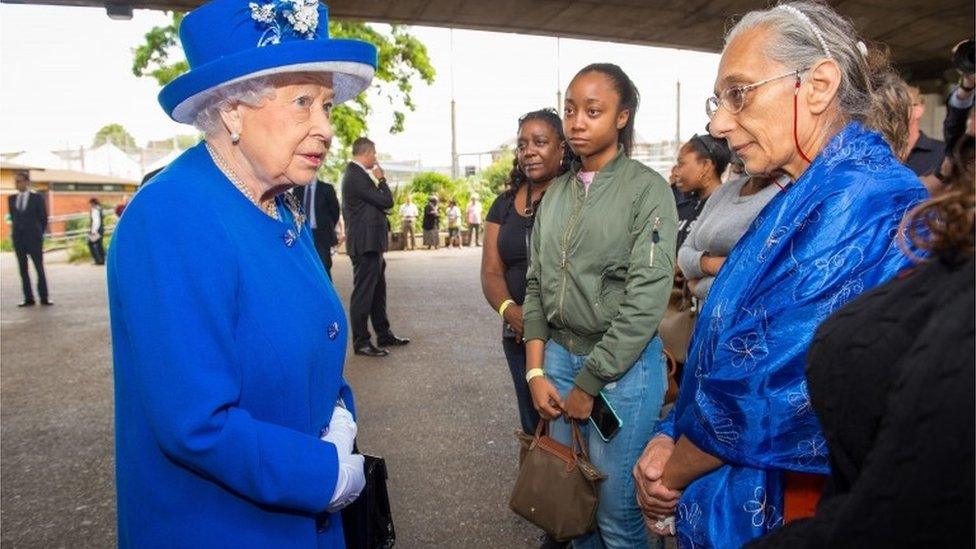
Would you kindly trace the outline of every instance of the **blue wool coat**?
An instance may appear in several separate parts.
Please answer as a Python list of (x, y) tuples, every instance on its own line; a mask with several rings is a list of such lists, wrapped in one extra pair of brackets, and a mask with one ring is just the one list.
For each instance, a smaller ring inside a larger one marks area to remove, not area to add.
[(279, 198), (280, 222), (262, 213), (217, 169), (203, 143), (189, 150), (136, 194), (116, 229), (109, 258), (108, 275), (115, 381), (118, 530), (120, 547), (343, 547), (341, 519), (324, 513), (335, 488), (338, 466), (336, 447), (319, 439), (340, 396), (353, 408), (352, 396), (342, 378), (347, 330), (341, 303), (320, 262), (307, 227), (299, 233), (287, 208)]

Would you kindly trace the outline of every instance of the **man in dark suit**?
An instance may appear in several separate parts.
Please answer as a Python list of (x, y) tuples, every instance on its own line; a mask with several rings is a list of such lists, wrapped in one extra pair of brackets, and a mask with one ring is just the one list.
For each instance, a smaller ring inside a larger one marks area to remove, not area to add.
[(92, 197), (89, 202), (90, 206), (90, 223), (88, 237), (88, 245), (91, 256), (95, 265), (105, 265), (105, 253), (103, 243), (103, 239), (105, 230), (104, 225), (104, 214), (100, 202), (96, 197)]
[(28, 269), (28, 256), (33, 262), (38, 278), (37, 288), (42, 305), (52, 305), (49, 296), (43, 264), (43, 236), (47, 229), (47, 209), (44, 197), (29, 190), (30, 180), (26, 171), (16, 174), (15, 183), (18, 192), (8, 197), (8, 209), (12, 224), (12, 241), (18, 262), (24, 297), (24, 301), (17, 306), (21, 307), (34, 306), (35, 302)]
[(332, 248), (338, 244), (338, 239), (336, 228), (339, 218), (340, 208), (335, 189), (331, 184), (317, 180), (306, 186), (297, 186), (294, 191), (296, 197), (302, 206), (311, 228), (316, 249), (328, 275), (331, 280), (332, 256)]
[[(391, 332), (386, 310), (385, 261), (382, 254), (388, 249), (388, 234), (389, 228), (387, 213), (393, 206), (393, 197), (384, 177), (383, 170), (377, 165), (375, 144), (367, 138), (358, 138), (352, 145), (353, 160), (347, 167), (342, 180), (342, 212), (346, 227), (346, 250), (353, 264), (354, 285), (350, 303), (350, 316), (353, 334), (353, 347), (356, 354), (368, 356), (385, 356), (390, 353), (381, 347), (405, 345), (410, 341), (405, 338), (398, 338)], [(371, 318), (379, 347), (372, 345), (367, 325)]]

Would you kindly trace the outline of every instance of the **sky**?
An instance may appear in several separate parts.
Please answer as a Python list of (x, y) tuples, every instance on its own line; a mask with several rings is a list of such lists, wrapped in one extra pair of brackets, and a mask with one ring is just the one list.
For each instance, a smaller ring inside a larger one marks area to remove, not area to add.
[[(393, 107), (376, 100), (369, 122), (370, 136), (381, 151), (400, 161), (419, 161), (426, 166), (450, 166), (450, 107), (452, 88), (456, 105), (459, 154), (490, 151), (514, 136), (519, 115), (543, 107), (556, 107), (557, 90), (564, 89), (578, 69), (592, 62), (618, 63), (634, 80), (642, 96), (636, 124), (637, 132), (650, 141), (673, 138), (676, 130), (676, 81), (681, 80), (681, 138), (705, 131), (704, 101), (710, 94), (719, 59), (715, 54), (591, 41), (560, 39), (546, 37), (461, 30), (453, 31), (444, 28), (414, 27), (410, 29), (426, 46), (438, 76), (431, 86), (417, 80), (412, 97), (418, 110), (407, 114), (405, 132), (389, 135)], [(0, 4), (0, 152), (89, 146), (98, 129), (113, 122), (123, 125), (140, 145), (179, 134), (195, 134), (194, 128), (169, 121), (156, 101), (160, 86), (151, 78), (138, 78), (131, 73), (132, 51), (151, 27), (167, 22), (163, 12), (136, 10), (131, 21), (112, 21), (101, 8), (86, 8)], [(461, 156), (460, 165), (478, 165), (478, 156)]]

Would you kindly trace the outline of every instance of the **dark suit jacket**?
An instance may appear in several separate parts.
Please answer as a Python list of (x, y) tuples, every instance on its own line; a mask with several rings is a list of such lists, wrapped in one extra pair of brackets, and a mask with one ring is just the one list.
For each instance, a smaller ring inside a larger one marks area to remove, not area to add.
[[(320, 244), (327, 247), (335, 246), (338, 241), (335, 233), (335, 229), (339, 219), (340, 207), (334, 186), (319, 180), (316, 185), (312, 206), (314, 210), (316, 225), (313, 234), (317, 242), (321, 240)], [(298, 186), (293, 191), (300, 204), (305, 205), (305, 194), (312, 186)], [(311, 220), (311, 213), (306, 211), (306, 216)]]
[(346, 252), (351, 256), (372, 252), (383, 252), (387, 250), (389, 225), (386, 212), (394, 206), (392, 194), (384, 179), (377, 186), (362, 167), (350, 161), (342, 179), (342, 211), (346, 226)]
[(41, 195), (31, 192), (26, 206), (23, 212), (19, 211), (15, 206), (19, 192), (8, 197), (8, 210), (10, 214), (12, 223), (12, 239), (15, 243), (28, 245), (32, 244), (36, 245), (42, 243), (44, 233), (47, 228), (48, 218), (45, 200)]
[(946, 156), (950, 155), (954, 146), (958, 140), (965, 132), (968, 115), (970, 109), (961, 109), (953, 107), (949, 102), (949, 98), (956, 92), (956, 88), (953, 88), (946, 100), (947, 113), (944, 122), (944, 134), (945, 150)]

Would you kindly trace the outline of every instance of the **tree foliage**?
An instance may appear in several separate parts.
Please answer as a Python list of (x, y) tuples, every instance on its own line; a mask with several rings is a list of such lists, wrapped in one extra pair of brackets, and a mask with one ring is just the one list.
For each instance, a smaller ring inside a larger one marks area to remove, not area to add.
[(98, 147), (106, 143), (111, 143), (122, 149), (132, 149), (136, 147), (136, 142), (132, 135), (120, 124), (114, 123), (102, 127), (96, 134), (93, 141), (93, 147)]
[[(434, 81), (435, 71), (430, 61), (425, 45), (402, 25), (391, 25), (387, 34), (365, 23), (329, 20), (330, 37), (363, 40), (374, 44), (378, 51), (378, 64), (374, 82), (379, 83), (374, 87), (380, 98), (395, 106), (390, 133), (399, 133), (405, 128), (406, 112), (416, 110), (411, 94), (415, 77), (429, 84)], [(189, 69), (185, 60), (171, 61), (170, 57), (178, 43), (178, 29), (184, 14), (173, 11), (169, 24), (151, 29), (145, 36), (144, 42), (133, 50), (134, 55), (132, 69), (136, 76), (152, 77), (161, 85), (165, 85)], [(342, 145), (338, 160), (344, 163), (348, 157), (352, 140), (367, 133), (367, 117), (372, 110), (365, 93), (333, 110), (332, 119), (335, 134)]]

